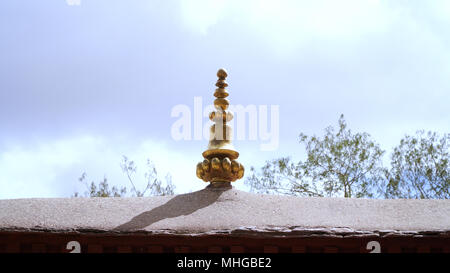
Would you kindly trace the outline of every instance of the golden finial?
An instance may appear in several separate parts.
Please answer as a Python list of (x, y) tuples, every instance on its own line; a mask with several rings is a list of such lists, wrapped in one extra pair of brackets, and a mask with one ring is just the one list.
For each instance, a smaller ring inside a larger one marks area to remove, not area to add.
[(244, 166), (235, 160), (239, 157), (239, 153), (234, 148), (231, 141), (232, 132), (231, 127), (226, 123), (234, 118), (232, 114), (228, 109), (229, 101), (225, 98), (229, 95), (225, 87), (229, 86), (225, 80), (228, 75), (224, 69), (219, 69), (217, 73), (218, 79), (216, 83), (217, 88), (214, 94), (215, 98), (214, 103), (216, 110), (210, 113), (209, 117), (214, 123), (210, 128), (210, 139), (207, 150), (202, 153), (204, 158), (203, 162), (198, 163), (196, 173), (199, 178), (206, 182), (210, 182), (210, 186), (215, 187), (231, 187), (230, 183), (243, 177), (244, 173)]

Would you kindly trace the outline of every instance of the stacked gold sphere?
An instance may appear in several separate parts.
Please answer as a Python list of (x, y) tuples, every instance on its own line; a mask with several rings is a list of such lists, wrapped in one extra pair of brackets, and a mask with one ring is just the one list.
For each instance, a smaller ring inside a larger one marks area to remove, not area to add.
[(229, 94), (225, 88), (229, 85), (225, 80), (228, 75), (224, 69), (220, 69), (217, 73), (218, 79), (216, 83), (217, 88), (214, 94), (216, 98), (214, 101), (215, 111), (211, 112), (209, 116), (210, 120), (214, 122), (210, 129), (210, 139), (207, 150), (203, 152), (204, 161), (197, 164), (196, 175), (205, 182), (211, 182), (211, 185), (216, 186), (226, 185), (243, 177), (244, 173), (244, 166), (235, 160), (239, 157), (239, 153), (234, 148), (231, 142), (231, 127), (226, 123), (233, 119), (232, 113), (228, 110), (229, 102), (226, 98)]

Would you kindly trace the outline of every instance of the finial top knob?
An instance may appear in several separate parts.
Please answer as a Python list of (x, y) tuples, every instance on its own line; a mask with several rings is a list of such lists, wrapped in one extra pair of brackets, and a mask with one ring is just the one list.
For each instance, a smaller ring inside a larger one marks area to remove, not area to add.
[(217, 73), (217, 77), (221, 79), (225, 79), (228, 75), (225, 69), (221, 68), (222, 69), (219, 69)]
[(239, 153), (234, 148), (232, 144), (232, 134), (230, 125), (227, 124), (233, 117), (232, 113), (227, 110), (229, 106), (229, 101), (225, 98), (229, 95), (225, 88), (228, 86), (225, 79), (228, 75), (224, 68), (217, 70), (217, 75), (218, 79), (215, 85), (218, 87), (215, 91), (214, 96), (215, 96), (214, 105), (216, 110), (210, 113), (210, 118), (214, 123), (210, 128), (210, 140), (208, 144), (208, 148), (202, 154), (204, 158), (203, 162), (198, 163), (196, 170), (197, 177), (206, 182), (211, 182), (210, 187), (216, 188), (226, 188), (231, 187), (230, 183), (242, 178), (244, 174), (244, 166), (235, 160), (239, 157)]

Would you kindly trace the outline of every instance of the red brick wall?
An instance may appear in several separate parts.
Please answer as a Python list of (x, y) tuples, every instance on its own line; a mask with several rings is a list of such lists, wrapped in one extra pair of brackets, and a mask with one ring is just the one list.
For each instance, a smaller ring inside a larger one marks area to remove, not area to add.
[(66, 249), (68, 241), (79, 241), (82, 253), (310, 253), (355, 253), (359, 252), (366, 253), (371, 252), (366, 248), (369, 241), (376, 241), (380, 244), (382, 253), (410, 252), (415, 253), (438, 252), (450, 253), (450, 237), (437, 235), (417, 237), (404, 237), (400, 236), (384, 237), (327, 237), (321, 236), (297, 237), (293, 238), (287, 237), (231, 236), (224, 235), (186, 236), (133, 234), (93, 233), (61, 233), (39, 232), (0, 232), (0, 253), (67, 253), (71, 251)]

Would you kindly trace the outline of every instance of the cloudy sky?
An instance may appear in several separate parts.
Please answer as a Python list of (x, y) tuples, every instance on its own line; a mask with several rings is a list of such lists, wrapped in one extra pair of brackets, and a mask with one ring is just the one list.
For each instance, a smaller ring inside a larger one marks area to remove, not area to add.
[[(200, 97), (205, 105), (212, 103), (217, 68), (227, 68), (231, 104), (277, 106), (279, 110), (279, 146), (271, 151), (261, 151), (261, 139), (234, 141), (241, 154), (240, 160), (246, 167), (262, 165), (266, 159), (289, 155), (299, 160), (305, 152), (298, 142), (299, 132), (320, 135), (326, 126), (336, 124), (340, 114), (344, 114), (351, 130), (368, 132), (388, 152), (406, 133), (411, 134), (419, 129), (432, 130), (441, 133), (450, 132), (450, 1), (435, 1), (317, 0), (313, 1), (263, 0), (135, 1), (81, 0), (79, 5), (69, 5), (67, 0), (3, 0), (0, 6), (0, 198), (51, 197), (67, 197), (85, 190), (77, 179), (86, 171), (89, 180), (100, 181), (105, 175), (111, 184), (129, 186), (119, 166), (123, 154), (134, 160), (138, 167), (136, 183), (144, 188), (143, 170), (149, 157), (162, 175), (170, 171), (178, 193), (201, 189), (206, 185), (195, 177), (195, 166), (207, 144), (207, 140), (174, 140), (170, 130), (177, 119), (170, 114), (176, 105), (185, 105), (193, 109), (195, 97)], [(239, 189), (246, 189), (242, 181), (235, 184)]]

